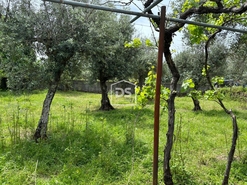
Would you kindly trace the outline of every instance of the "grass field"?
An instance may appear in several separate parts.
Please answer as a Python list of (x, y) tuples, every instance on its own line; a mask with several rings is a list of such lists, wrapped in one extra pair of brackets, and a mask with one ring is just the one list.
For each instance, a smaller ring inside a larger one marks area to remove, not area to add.
[[(144, 109), (138, 109), (132, 104), (122, 104), (123, 100), (114, 100), (116, 110), (108, 112), (98, 111), (101, 96), (97, 94), (74, 92), (58, 92), (55, 97), (51, 109), (48, 130), (48, 140), (36, 143), (31, 139), (38, 122), (46, 91), (31, 94), (15, 95), (8, 92), (0, 92), (0, 184), (13, 185), (43, 184), (104, 185), (110, 184), (117, 185), (137, 185), (152, 184), (153, 123), (153, 106), (151, 105)], [(225, 114), (218, 104), (212, 101), (201, 100), (202, 112), (192, 112), (193, 105), (191, 99), (187, 97), (177, 97), (176, 102), (176, 115), (175, 136), (171, 162), (172, 171), (175, 184), (184, 185), (212, 185), (220, 184), (223, 178), (228, 152), (231, 144), (232, 128), (231, 118)], [(227, 108), (232, 109), (237, 116), (240, 132), (230, 178), (230, 184), (239, 185), (247, 185), (247, 108), (245, 102), (228, 100), (224, 102)], [(163, 150), (166, 142), (167, 118), (167, 112), (162, 112), (160, 130), (159, 167), (159, 180), (162, 185)]]

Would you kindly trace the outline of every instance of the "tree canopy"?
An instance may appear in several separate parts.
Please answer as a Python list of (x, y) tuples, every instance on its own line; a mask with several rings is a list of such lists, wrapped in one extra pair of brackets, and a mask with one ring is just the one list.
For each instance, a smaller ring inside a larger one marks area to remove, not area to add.
[(125, 41), (129, 41), (131, 38), (134, 30), (132, 25), (130, 23), (130, 17), (123, 15), (118, 16), (114, 13), (105, 12), (101, 11), (95, 11), (93, 16), (88, 18), (91, 19), (90, 26), (90, 34), (87, 49), (88, 52), (85, 52), (85, 62), (89, 64), (85, 66), (89, 72), (88, 80), (94, 82), (99, 79), (102, 93), (101, 107), (99, 108), (102, 110), (109, 110), (114, 109), (110, 102), (107, 94), (108, 92), (106, 83), (108, 80), (112, 80), (116, 79), (120, 80), (124, 79), (129, 78), (133, 71), (133, 65), (134, 61), (135, 53), (132, 51), (127, 50), (124, 46)]

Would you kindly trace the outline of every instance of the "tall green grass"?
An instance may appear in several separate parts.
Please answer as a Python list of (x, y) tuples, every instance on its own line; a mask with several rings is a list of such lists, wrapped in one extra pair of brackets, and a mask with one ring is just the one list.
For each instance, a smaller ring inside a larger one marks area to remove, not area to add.
[[(0, 184), (76, 184), (90, 184), (95, 185), (104, 184), (131, 184), (135, 185), (142, 184), (152, 184), (153, 120), (153, 106), (151, 105), (144, 109), (136, 109), (133, 104), (122, 104), (123, 100), (114, 100), (116, 110), (108, 112), (98, 111), (101, 96), (97, 94), (74, 92), (57, 92), (52, 105), (48, 128), (48, 139), (37, 144), (31, 139), (38, 122), (46, 91), (31, 94), (15, 95), (9, 92), (0, 92)], [(176, 101), (176, 114), (175, 133), (171, 164), (175, 184), (221, 184), (224, 173), (228, 152), (231, 144), (232, 127), (231, 120), (215, 102), (205, 101), (200, 102), (204, 111), (198, 112), (192, 112), (193, 104), (189, 98), (179, 97)], [(236, 113), (240, 130), (239, 138), (231, 173), (230, 184), (247, 184), (247, 118), (246, 109), (237, 101), (227, 100), (225, 105)], [(162, 178), (163, 152), (166, 141), (167, 119), (167, 113), (163, 112), (161, 116), (160, 129), (159, 164), (159, 183), (163, 184)]]

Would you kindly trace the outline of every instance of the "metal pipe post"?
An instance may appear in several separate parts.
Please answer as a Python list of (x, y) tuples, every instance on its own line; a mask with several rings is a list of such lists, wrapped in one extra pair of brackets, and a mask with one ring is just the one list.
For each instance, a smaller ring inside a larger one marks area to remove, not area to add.
[(154, 136), (153, 155), (153, 185), (157, 185), (158, 183), (158, 159), (159, 139), (159, 129), (160, 109), (160, 103), (161, 83), (162, 71), (163, 61), (164, 43), (165, 27), (165, 23), (166, 7), (164, 6), (162, 6), (161, 11), (161, 19), (159, 27), (160, 27), (159, 36), (158, 58), (157, 67), (156, 87), (155, 99), (154, 116)]

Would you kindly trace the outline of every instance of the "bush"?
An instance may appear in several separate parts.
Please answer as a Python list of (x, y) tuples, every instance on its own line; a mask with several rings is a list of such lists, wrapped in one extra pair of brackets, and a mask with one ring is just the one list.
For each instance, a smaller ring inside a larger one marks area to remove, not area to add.
[(233, 87), (227, 87), (221, 88), (219, 89), (221, 93), (222, 93), (226, 96), (225, 97), (236, 100), (246, 100), (247, 102), (247, 88), (240, 86), (235, 86)]

